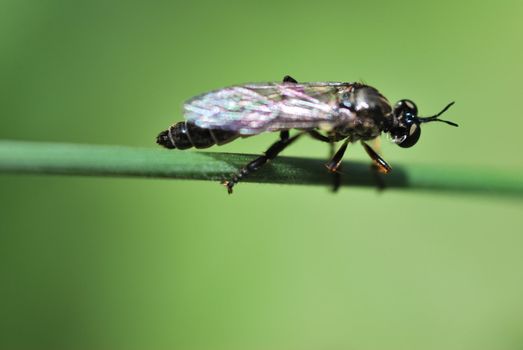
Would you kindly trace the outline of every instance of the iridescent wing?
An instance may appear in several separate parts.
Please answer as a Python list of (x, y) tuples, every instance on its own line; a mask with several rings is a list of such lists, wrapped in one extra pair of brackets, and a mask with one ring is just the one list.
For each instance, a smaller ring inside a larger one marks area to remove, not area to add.
[(185, 118), (200, 127), (235, 131), (242, 135), (249, 135), (256, 134), (266, 131), (276, 131), (294, 128), (303, 129), (321, 128), (328, 129), (356, 116), (350, 113), (340, 113), (337, 100), (337, 95), (340, 88), (347, 87), (348, 83), (307, 83), (303, 84), (283, 83), (266, 83), (262, 84), (250, 84), (225, 88), (197, 96), (184, 103)]

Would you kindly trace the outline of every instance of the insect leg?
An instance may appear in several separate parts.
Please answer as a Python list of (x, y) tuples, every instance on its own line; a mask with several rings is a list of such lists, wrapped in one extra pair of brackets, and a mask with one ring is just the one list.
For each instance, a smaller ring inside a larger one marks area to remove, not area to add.
[(325, 165), (329, 171), (333, 172), (337, 172), (341, 164), (342, 159), (347, 148), (349, 142), (349, 138), (346, 138), (342, 145), (327, 164), (325, 164)]
[(385, 160), (382, 159), (377, 152), (376, 152), (368, 145), (364, 142), (361, 142), (365, 150), (370, 157), (373, 161), (375, 165), (377, 170), (381, 173), (385, 174), (389, 173), (392, 169)]
[(251, 173), (256, 171), (264, 165), (269, 161), (273, 159), (282, 151), (300, 137), (304, 133), (299, 133), (291, 137), (288, 137), (288, 131), (283, 131), (280, 135), (280, 140), (271, 145), (263, 155), (259, 157), (252, 161), (242, 168), (239, 172), (232, 176), (230, 180), (222, 182), (224, 186), (225, 185), (229, 194), (232, 194), (233, 190), (233, 187), (245, 177)]
[[(338, 191), (341, 184), (341, 173), (340, 171), (342, 167), (342, 166), (341, 162), (338, 167), (338, 171), (332, 173), (332, 180), (333, 180), (332, 184), (332, 188), (331, 188), (333, 192), (337, 192)], [(335, 144), (334, 142), (330, 142), (330, 158), (332, 159), (335, 153)]]
[[(330, 149), (330, 158), (334, 158), (333, 157), (335, 153), (335, 144), (329, 137), (324, 135), (320, 133), (316, 130), (309, 130), (308, 133), (311, 137), (315, 139), (320, 141), (329, 143)], [(338, 171), (334, 172), (332, 174), (333, 183), (332, 190), (333, 192), (337, 192), (340, 186), (341, 182), (341, 174), (338, 170), (341, 170), (341, 164), (339, 164), (337, 168)]]
[(288, 75), (286, 75), (285, 77), (284, 75), (283, 82), (286, 83), (298, 83), (295, 79)]
[(385, 174), (389, 173), (392, 169), (378, 154), (373, 148), (366, 144), (367, 143), (361, 142), (364, 148), (373, 161), (371, 165), (371, 170), (374, 176), (377, 186), (378, 190), (384, 190), (386, 187), (384, 180), (380, 174)]
[(322, 134), (315, 130), (309, 130), (308, 133), (311, 137), (317, 140), (324, 142), (332, 143), (332, 140), (328, 137)]

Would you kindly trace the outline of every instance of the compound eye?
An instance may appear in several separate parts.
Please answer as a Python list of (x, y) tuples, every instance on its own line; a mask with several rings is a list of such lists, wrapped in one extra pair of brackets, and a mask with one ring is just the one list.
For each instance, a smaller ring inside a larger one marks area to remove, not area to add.
[(417, 107), (413, 101), (406, 99), (404, 99), (397, 102), (394, 108), (394, 115), (399, 118), (404, 118), (409, 119), (413, 117), (416, 117), (418, 112)]
[(408, 133), (402, 142), (399, 142), (398, 145), (403, 148), (408, 148), (413, 146), (416, 144), (420, 137), (421, 131), (420, 125), (417, 123), (412, 123), (409, 128)]

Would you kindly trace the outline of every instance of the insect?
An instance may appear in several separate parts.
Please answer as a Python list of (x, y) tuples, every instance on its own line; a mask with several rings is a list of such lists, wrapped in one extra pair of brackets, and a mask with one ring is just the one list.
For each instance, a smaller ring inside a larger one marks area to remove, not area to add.
[[(308, 134), (314, 139), (331, 144), (331, 158), (326, 164), (327, 169), (334, 174), (334, 191), (341, 185), (339, 173), (342, 159), (349, 143), (360, 141), (373, 163), (376, 170), (381, 173), (389, 173), (392, 169), (366, 141), (374, 140), (382, 133), (388, 133), (394, 143), (403, 148), (409, 148), (416, 144), (421, 134), (421, 124), (429, 122), (439, 121), (457, 127), (457, 123), (437, 118), (455, 103), (449, 103), (441, 112), (429, 117), (419, 117), (415, 103), (407, 99), (400, 100), (392, 107), (388, 100), (375, 88), (361, 83), (323, 82), (299, 83), (290, 76), (285, 76), (282, 83), (255, 83), (229, 87), (202, 94), (187, 101), (184, 105), (185, 121), (177, 123), (157, 135), (157, 143), (169, 149), (206, 148), (215, 145), (222, 145), (237, 139), (251, 136), (265, 132), (279, 132), (279, 140), (270, 146), (263, 154), (246, 165), (228, 180), (223, 182), (229, 194), (233, 192), (233, 187), (244, 178), (260, 168), (303, 135)], [(339, 141), (343, 141), (341, 147), (334, 153), (334, 144)], [(292, 137), (289, 132), (290, 128), (299, 130)]]

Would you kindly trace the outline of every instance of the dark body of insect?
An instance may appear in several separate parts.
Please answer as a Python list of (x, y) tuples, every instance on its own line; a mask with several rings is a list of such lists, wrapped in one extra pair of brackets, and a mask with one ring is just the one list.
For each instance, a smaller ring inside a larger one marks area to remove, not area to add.
[[(248, 164), (224, 183), (231, 194), (234, 186), (243, 178), (274, 158), (285, 148), (303, 134), (308, 134), (315, 139), (329, 143), (331, 147), (331, 158), (326, 165), (327, 169), (334, 173), (334, 189), (338, 189), (340, 182), (339, 171), (342, 159), (348, 144), (352, 142), (361, 141), (366, 151), (374, 162), (375, 169), (382, 173), (391, 172), (391, 167), (365, 142), (376, 138), (382, 133), (389, 133), (393, 142), (404, 148), (413, 146), (419, 139), (421, 132), (420, 124), (437, 120), (457, 127), (455, 123), (437, 118), (454, 103), (449, 104), (439, 113), (430, 117), (418, 117), (416, 104), (409, 100), (400, 100), (393, 108), (385, 97), (375, 88), (359, 83), (320, 82), (314, 83), (298, 83), (293, 78), (285, 76), (282, 83), (260, 83), (229, 87), (196, 96), (185, 103), (184, 110), (186, 121), (177, 123), (158, 135), (157, 143), (170, 149), (206, 148), (215, 145), (222, 145), (240, 137), (246, 137), (269, 131), (273, 132), (280, 131), (280, 138), (264, 154)], [(334, 142), (344, 140), (342, 146), (334, 153)], [(289, 129), (298, 129), (297, 133), (291, 137), (289, 133)]]

